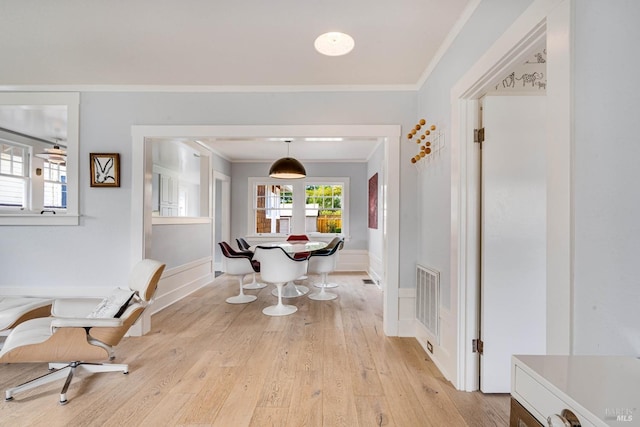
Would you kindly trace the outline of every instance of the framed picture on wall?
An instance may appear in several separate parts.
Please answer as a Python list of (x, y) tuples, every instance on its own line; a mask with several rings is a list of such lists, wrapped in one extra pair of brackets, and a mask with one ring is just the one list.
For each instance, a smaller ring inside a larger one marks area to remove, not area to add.
[(368, 218), (368, 227), (372, 229), (378, 229), (378, 175), (376, 172), (369, 180), (369, 189), (368, 187), (369, 195)]
[(90, 153), (91, 183), (90, 182), (91, 187), (120, 187), (120, 162), (119, 153)]

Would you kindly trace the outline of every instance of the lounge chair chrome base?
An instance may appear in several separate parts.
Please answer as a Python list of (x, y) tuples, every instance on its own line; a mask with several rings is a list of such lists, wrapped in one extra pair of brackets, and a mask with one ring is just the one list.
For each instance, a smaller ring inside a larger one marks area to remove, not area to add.
[(50, 372), (46, 374), (17, 386), (6, 390), (5, 395), (5, 401), (9, 401), (13, 400), (13, 393), (26, 391), (37, 387), (67, 377), (60, 394), (59, 401), (60, 405), (64, 405), (68, 402), (66, 394), (76, 370), (83, 370), (94, 373), (107, 372), (115, 372), (120, 371), (124, 374), (128, 374), (128, 365), (124, 364), (108, 364), (81, 362), (74, 362), (65, 365), (57, 364), (50, 364)]

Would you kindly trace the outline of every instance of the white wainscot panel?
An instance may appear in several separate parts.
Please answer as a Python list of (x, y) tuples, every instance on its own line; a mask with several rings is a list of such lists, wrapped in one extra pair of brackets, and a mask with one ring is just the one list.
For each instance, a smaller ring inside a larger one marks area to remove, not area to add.
[(352, 250), (344, 249), (339, 252), (339, 256), (336, 271), (348, 272), (349, 271), (368, 271), (369, 262), (369, 258), (367, 250)]

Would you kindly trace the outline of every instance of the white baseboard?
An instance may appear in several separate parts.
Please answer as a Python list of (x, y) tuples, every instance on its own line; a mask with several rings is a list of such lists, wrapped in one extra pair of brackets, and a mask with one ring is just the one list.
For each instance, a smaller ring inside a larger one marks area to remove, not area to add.
[(209, 257), (177, 267), (165, 272), (160, 280), (153, 304), (150, 308), (152, 314), (156, 313), (185, 297), (204, 286), (210, 283), (214, 280), (214, 272), (212, 268), (211, 258)]
[(157, 290), (152, 303), (137, 322), (129, 329), (128, 334), (131, 336), (141, 336), (149, 332), (151, 328), (152, 315), (178, 301), (213, 281), (214, 277), (214, 273), (212, 267), (211, 257), (207, 257), (165, 271), (160, 279)]
[(364, 250), (350, 250), (344, 249), (339, 252), (338, 262), (336, 267), (336, 271), (340, 271), (344, 272), (351, 271), (367, 271), (369, 263), (368, 262), (368, 251)]
[(415, 310), (416, 288), (398, 288), (398, 310), (399, 308), (398, 317), (399, 315), (398, 324), (398, 335), (404, 337), (415, 337)]
[(368, 252), (368, 273), (378, 286), (383, 282), (384, 272), (383, 264), (382, 259)]
[[(450, 354), (444, 348), (440, 346), (436, 337), (417, 321), (415, 317), (416, 288), (399, 288), (399, 320), (398, 335), (404, 337), (415, 337), (423, 349), (443, 375), (447, 380), (453, 380), (446, 368), (444, 361), (450, 360)], [(429, 351), (427, 340), (431, 345), (433, 352)]]
[(440, 371), (445, 378), (454, 383), (453, 378), (447, 370), (444, 365), (445, 364), (441, 361), (450, 359), (450, 354), (441, 347), (437, 345), (432, 343), (433, 353), (429, 351), (427, 344), (427, 340), (425, 337), (417, 336), (415, 337), (421, 346)]

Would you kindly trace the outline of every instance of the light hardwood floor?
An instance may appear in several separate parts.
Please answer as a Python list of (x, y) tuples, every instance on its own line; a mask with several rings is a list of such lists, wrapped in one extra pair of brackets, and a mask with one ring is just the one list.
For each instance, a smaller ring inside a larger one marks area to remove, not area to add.
[[(130, 364), (130, 374), (108, 373), (78, 376), (68, 391), (69, 403), (63, 407), (57, 403), (62, 381), (17, 395), (13, 402), (0, 401), (0, 426), (310, 426), (390, 426), (407, 427), (430, 426), (508, 426), (509, 396), (459, 392), (445, 379), (414, 338), (385, 337), (382, 331), (382, 293), (376, 286), (362, 283), (367, 275), (351, 273), (330, 276), (341, 285), (333, 291), (340, 296), (334, 301), (313, 301), (305, 297), (286, 300), (299, 308), (295, 314), (283, 317), (266, 317), (261, 309), (276, 302), (270, 287), (249, 293), (259, 295), (256, 302), (239, 305), (226, 304), (223, 300), (238, 293), (237, 280), (223, 275), (204, 288), (153, 316), (151, 332), (145, 336), (125, 338), (116, 349), (116, 363)], [(0, 390), (10, 387), (46, 372), (45, 364), (0, 365)], [(318, 277), (311, 275), (307, 283), (317, 281)]]

